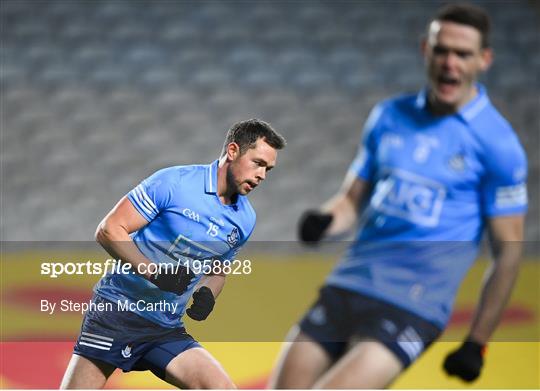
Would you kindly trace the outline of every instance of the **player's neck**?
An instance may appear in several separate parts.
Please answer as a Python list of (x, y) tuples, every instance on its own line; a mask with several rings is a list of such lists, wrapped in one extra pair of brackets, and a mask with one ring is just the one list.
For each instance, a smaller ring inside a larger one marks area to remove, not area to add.
[(237, 199), (238, 195), (235, 190), (234, 186), (230, 186), (227, 179), (228, 165), (225, 158), (221, 158), (218, 165), (217, 176), (217, 194), (222, 204), (227, 205), (235, 203)]
[(428, 106), (429, 110), (432, 114), (437, 116), (450, 115), (458, 112), (466, 105), (478, 96), (478, 89), (475, 85), (471, 88), (463, 99), (455, 104), (449, 104), (439, 101), (431, 90), (428, 94)]

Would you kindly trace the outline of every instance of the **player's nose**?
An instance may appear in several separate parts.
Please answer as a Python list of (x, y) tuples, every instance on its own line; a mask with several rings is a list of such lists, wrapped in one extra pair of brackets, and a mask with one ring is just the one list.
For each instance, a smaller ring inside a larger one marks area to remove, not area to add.
[(459, 59), (458, 58), (457, 54), (456, 54), (452, 52), (448, 52), (444, 57), (443, 64), (446, 69), (452, 69), (456, 67)]

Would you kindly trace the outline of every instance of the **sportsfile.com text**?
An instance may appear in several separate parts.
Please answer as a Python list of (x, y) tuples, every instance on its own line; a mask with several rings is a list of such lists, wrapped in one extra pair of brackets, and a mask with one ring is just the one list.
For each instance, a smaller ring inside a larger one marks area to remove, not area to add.
[(190, 262), (160, 263), (139, 264), (135, 267), (131, 264), (118, 259), (108, 259), (103, 262), (88, 261), (84, 262), (42, 262), (40, 274), (53, 278), (58, 278), (59, 276), (88, 275), (97, 275), (104, 276), (108, 273), (115, 274), (138, 274), (145, 275), (146, 273), (155, 274), (178, 274), (181, 268), (186, 269), (187, 273), (200, 274), (230, 274), (234, 275), (251, 274), (252, 269), (252, 265), (251, 261), (247, 259), (243, 260), (191, 260)]

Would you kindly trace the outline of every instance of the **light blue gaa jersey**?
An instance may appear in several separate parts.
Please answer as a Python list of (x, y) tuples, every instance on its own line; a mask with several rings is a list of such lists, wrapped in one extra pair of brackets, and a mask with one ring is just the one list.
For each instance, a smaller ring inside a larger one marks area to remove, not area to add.
[(359, 219), (359, 230), (355, 241), (328, 279), (327, 284), (352, 290), (384, 300), (406, 309), (442, 327), (447, 323), (458, 286), (475, 258), (486, 219), (494, 216), (524, 214), (527, 207), (526, 181), (527, 167), (526, 156), (512, 128), (491, 104), (483, 87), (478, 85), (479, 95), (456, 114), (436, 117), (427, 110), (425, 90), (416, 96), (403, 96), (383, 102), (374, 108), (366, 123), (358, 154), (349, 171), (373, 184), (373, 192)]
[(138, 274), (108, 274), (99, 281), (94, 288), (95, 292), (111, 301), (124, 300), (134, 303), (139, 301), (177, 303), (177, 311), (133, 311), (145, 318), (166, 327), (183, 327), (181, 318), (195, 286), (203, 275), (194, 273), (204, 271), (208, 273), (209, 267), (201, 267), (203, 260), (233, 260), (241, 247), (248, 239), (254, 229), (256, 217), (254, 210), (245, 196), (239, 195), (236, 203), (231, 205), (222, 204), (217, 194), (217, 176), (218, 160), (209, 165), (175, 166), (158, 171), (128, 193), (127, 197), (139, 212), (149, 223), (131, 236), (134, 242), (145, 256), (156, 263), (181, 263), (192, 267), (190, 271), (194, 276), (184, 293), (180, 295), (162, 291)]

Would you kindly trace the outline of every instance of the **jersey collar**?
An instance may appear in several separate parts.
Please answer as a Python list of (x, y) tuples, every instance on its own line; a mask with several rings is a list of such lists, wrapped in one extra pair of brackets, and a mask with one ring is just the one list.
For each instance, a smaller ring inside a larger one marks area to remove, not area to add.
[[(219, 160), (215, 160), (214, 162), (210, 164), (205, 166), (205, 193), (210, 194), (215, 194), (217, 198), (217, 176)], [(223, 206), (232, 208), (237, 211), (240, 203), (243, 202), (243, 196), (238, 194), (236, 201), (229, 205), (223, 205)]]
[(205, 192), (209, 194), (217, 194), (217, 178), (218, 164), (219, 160), (215, 160), (212, 164), (206, 165), (205, 170)]
[(488, 97), (484, 86), (478, 83), (476, 85), (478, 92), (477, 96), (470, 102), (465, 105), (459, 112), (459, 115), (467, 122), (471, 122), (490, 102)]
[[(462, 118), (467, 123), (472, 121), (485, 107), (489, 105), (490, 101), (487, 95), (485, 87), (480, 83), (476, 83), (476, 85), (478, 92), (477, 96), (471, 101), (461, 108), (458, 112), (454, 114)], [(418, 93), (415, 103), (416, 108), (420, 110), (426, 110), (428, 89), (426, 87)]]

